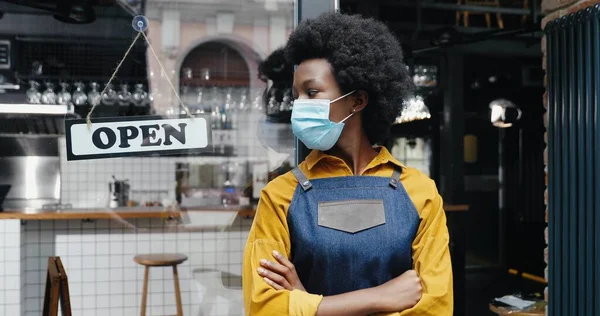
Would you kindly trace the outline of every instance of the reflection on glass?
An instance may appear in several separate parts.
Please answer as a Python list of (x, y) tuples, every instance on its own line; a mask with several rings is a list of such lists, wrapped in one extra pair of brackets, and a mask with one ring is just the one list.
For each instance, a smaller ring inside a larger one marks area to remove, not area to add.
[(73, 103), (77, 106), (83, 106), (87, 103), (88, 97), (85, 92), (84, 89), (84, 85), (82, 82), (78, 82), (76, 84), (75, 83), (76, 89), (73, 94)]
[(93, 106), (100, 104), (101, 100), (100, 91), (99, 93), (98, 88), (99, 86), (97, 82), (91, 82), (90, 84), (91, 90), (89, 91), (87, 96), (90, 104)]
[(45, 84), (47, 88), (46, 89), (43, 93), (42, 96), (42, 103), (47, 104), (57, 104), (57, 99), (56, 94), (54, 91), (54, 84), (50, 82), (46, 82)]
[(40, 85), (38, 82), (31, 80), (29, 82), (30, 87), (27, 91), (26, 94), (27, 102), (31, 104), (40, 104), (41, 102), (41, 94), (38, 89), (39, 89)]
[(108, 84), (105, 92), (103, 93), (102, 98), (102, 104), (107, 105), (114, 105), (117, 101), (117, 93), (114, 89), (112, 84)]
[(128, 85), (126, 84), (121, 84), (120, 87), (121, 88), (117, 95), (118, 99), (118, 102), (120, 106), (129, 106), (131, 101), (132, 94), (128, 91)]
[(144, 106), (147, 104), (148, 100), (148, 93), (143, 89), (144, 85), (142, 84), (137, 84), (136, 83), (134, 92), (132, 95), (132, 101), (135, 105), (139, 107)]
[(65, 82), (60, 82), (61, 87), (61, 91), (57, 94), (57, 100), (58, 104), (65, 105), (69, 104), (71, 101), (71, 95), (69, 91), (68, 90), (69, 85)]

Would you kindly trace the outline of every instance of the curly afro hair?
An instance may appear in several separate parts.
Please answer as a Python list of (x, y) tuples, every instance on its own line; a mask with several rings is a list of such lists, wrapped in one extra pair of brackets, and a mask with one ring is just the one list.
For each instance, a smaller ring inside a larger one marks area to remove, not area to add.
[(306, 60), (324, 57), (332, 67), (332, 71), (343, 93), (355, 90), (363, 90), (369, 95), (369, 102), (363, 111), (363, 127), (371, 143), (375, 144), (385, 141), (389, 134), (390, 127), (402, 109), (404, 100), (415, 90), (408, 69), (403, 60), (403, 53), (399, 42), (383, 23), (370, 18), (364, 18), (357, 15), (348, 15), (332, 12), (322, 14), (317, 18), (303, 21), (291, 34), (285, 50), (287, 60), (293, 65), (297, 65)]

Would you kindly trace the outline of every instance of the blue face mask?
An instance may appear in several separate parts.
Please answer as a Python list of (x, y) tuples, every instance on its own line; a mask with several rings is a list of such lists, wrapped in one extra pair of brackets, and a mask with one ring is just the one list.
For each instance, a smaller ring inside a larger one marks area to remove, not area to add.
[(293, 133), (299, 139), (310, 149), (314, 149), (322, 151), (326, 151), (332, 148), (338, 140), (342, 132), (344, 126), (344, 122), (354, 114), (352, 113), (339, 122), (332, 122), (329, 118), (330, 108), (330, 104), (346, 97), (355, 92), (353, 91), (332, 101), (325, 99), (298, 99), (293, 102), (291, 121)]

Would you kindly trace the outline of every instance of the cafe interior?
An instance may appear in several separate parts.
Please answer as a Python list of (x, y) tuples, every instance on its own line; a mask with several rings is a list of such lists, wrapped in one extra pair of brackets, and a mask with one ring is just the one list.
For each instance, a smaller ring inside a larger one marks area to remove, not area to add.
[[(450, 238), (454, 286), (454, 315), (519, 315), (519, 304), (526, 304), (530, 315), (543, 315), (547, 301), (547, 216), (545, 195), (547, 183), (545, 81), (542, 19), (552, 11), (538, 0), (426, 0), (422, 1), (360, 0), (203, 0), (7, 0), (0, 3), (0, 315), (75, 315), (245, 315), (241, 287), (242, 256), (260, 192), (269, 181), (295, 167), (307, 155), (307, 149), (293, 137), (290, 121), (292, 106), (289, 77), (277, 77), (280, 65), (272, 53), (283, 46), (297, 22), (329, 9), (372, 17), (385, 22), (402, 43), (403, 55), (417, 89), (394, 124), (386, 146), (397, 160), (424, 173), (435, 181), (444, 200)], [(199, 152), (123, 154), (78, 157), (72, 145), (78, 134), (69, 130), (71, 120), (129, 119), (190, 114), (208, 119), (212, 150)]]

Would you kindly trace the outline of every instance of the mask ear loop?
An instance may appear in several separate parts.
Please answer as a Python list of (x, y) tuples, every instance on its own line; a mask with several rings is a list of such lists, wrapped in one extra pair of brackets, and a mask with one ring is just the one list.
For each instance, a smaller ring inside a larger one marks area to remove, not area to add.
[[(350, 92), (330, 102), (330, 104), (342, 99), (354, 93), (357, 90), (354, 90)], [(353, 109), (352, 113), (345, 118), (339, 122), (337, 123), (339, 124), (343, 123), (353, 115), (355, 114), (355, 109)]]
[(330, 104), (340, 100), (354, 93), (357, 90), (354, 90), (350, 92), (333, 100), (334, 101), (330, 101)]
[(352, 113), (348, 115), (348, 116), (338, 123), (339, 124), (343, 123), (353, 115), (355, 114), (355, 109), (353, 109)]

